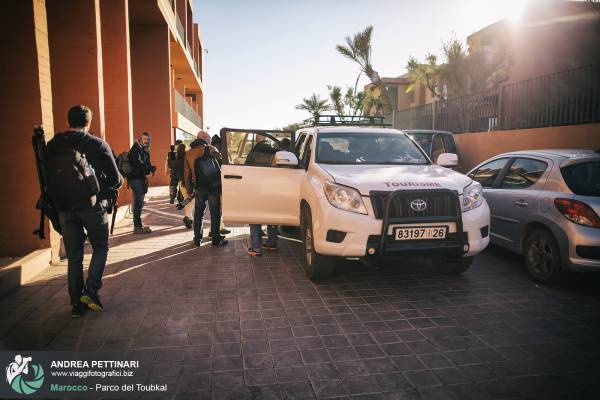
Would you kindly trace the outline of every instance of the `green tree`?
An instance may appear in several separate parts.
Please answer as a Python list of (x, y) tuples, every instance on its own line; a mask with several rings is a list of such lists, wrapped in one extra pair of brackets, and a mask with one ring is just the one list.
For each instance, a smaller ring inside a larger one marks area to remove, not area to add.
[(368, 26), (365, 30), (357, 33), (353, 37), (347, 36), (345, 39), (346, 45), (336, 45), (337, 51), (342, 55), (355, 62), (360, 66), (361, 72), (365, 73), (372, 83), (379, 88), (383, 112), (387, 114), (392, 112), (392, 107), (388, 92), (378, 73), (373, 68), (371, 61), (371, 39), (373, 30), (373, 26)]
[(308, 111), (314, 118), (318, 118), (321, 113), (325, 111), (331, 110), (331, 106), (328, 103), (328, 99), (322, 99), (314, 93), (308, 98), (304, 98), (300, 104), (296, 105), (296, 109)]
[(424, 63), (411, 56), (407, 64), (407, 69), (410, 74), (412, 81), (408, 87), (407, 92), (413, 91), (417, 82), (425, 85), (434, 97), (443, 100), (447, 98), (492, 88), (497, 86), (508, 77), (509, 60), (504, 46), (499, 44), (492, 48), (479, 47), (469, 52), (459, 40), (454, 38), (442, 44), (444, 63), (438, 64), (437, 56), (431, 53), (426, 56)]
[(328, 87), (330, 99), (334, 109), (339, 116), (347, 116), (364, 115), (363, 110), (363, 104), (365, 97), (364, 92), (356, 92), (352, 87), (347, 87), (344, 94), (341, 87), (333, 85), (329, 85)]

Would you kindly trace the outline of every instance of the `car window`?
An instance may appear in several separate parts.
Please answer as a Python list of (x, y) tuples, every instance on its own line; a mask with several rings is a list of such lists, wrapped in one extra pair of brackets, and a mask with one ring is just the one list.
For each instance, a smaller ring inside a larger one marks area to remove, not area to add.
[(223, 154), (224, 162), (230, 164), (257, 166), (274, 166), (274, 161), (275, 153), (280, 150), (290, 150), (292, 133), (277, 131), (270, 132), (234, 131), (227, 131), (225, 134), (227, 154)]
[(510, 166), (502, 180), (501, 187), (504, 188), (511, 188), (513, 189), (526, 188), (536, 183), (548, 167), (547, 163), (540, 160), (525, 158), (517, 158)]
[(432, 140), (432, 134), (430, 133), (413, 132), (409, 134), (419, 145), (427, 154), (429, 156), (431, 156)]
[(300, 151), (303, 145), (307, 135), (306, 133), (301, 133), (297, 140), (295, 147), (295, 151), (296, 155), (300, 155)]
[(566, 183), (574, 194), (586, 196), (600, 196), (600, 161), (595, 161), (591, 162), (584, 162), (571, 165), (561, 168), (561, 173)]
[(317, 147), (316, 162), (326, 164), (364, 164), (419, 165), (430, 164), (420, 148), (404, 134), (383, 132), (330, 132), (319, 134)]
[(502, 170), (508, 160), (507, 158), (502, 158), (490, 162), (483, 165), (476, 170), (469, 174), (469, 177), (478, 182), (484, 187), (488, 188), (492, 187), (496, 179)]
[(444, 144), (442, 134), (436, 134), (433, 138), (432, 143), (431, 158), (434, 163), (437, 162), (437, 157), (438, 159), (439, 155), (446, 152), (444, 148)]
[(310, 147), (312, 142), (313, 136), (314, 135), (306, 135), (305, 143), (304, 144), (300, 150), (299, 155), (299, 159), (300, 165), (306, 166), (309, 160), (310, 156)]
[(448, 134), (444, 134), (443, 137), (444, 144), (445, 150), (447, 153), (451, 153), (458, 154), (456, 144), (452, 135)]

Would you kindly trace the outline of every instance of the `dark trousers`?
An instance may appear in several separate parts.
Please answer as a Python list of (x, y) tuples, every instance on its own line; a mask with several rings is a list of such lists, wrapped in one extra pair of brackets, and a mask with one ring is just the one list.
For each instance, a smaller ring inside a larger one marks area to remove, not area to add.
[(144, 200), (147, 189), (146, 178), (137, 178), (128, 180), (129, 187), (131, 188), (133, 196), (132, 208), (133, 214), (133, 221), (135, 227), (142, 227), (141, 213), (144, 205)]
[[(68, 260), (68, 287), (71, 304), (77, 304), (83, 292), (95, 296), (102, 286), (102, 277), (107, 258), (108, 250), (109, 224), (106, 209), (98, 203), (95, 207), (87, 210), (60, 213), (60, 220), (63, 238)], [(89, 267), (87, 280), (84, 287), (83, 272), (83, 265), (85, 236), (84, 228), (86, 232), (92, 247), (92, 255)]]
[(178, 175), (172, 172), (170, 174), (169, 192), (170, 200), (173, 201), (177, 196), (178, 187), (179, 181)]
[(211, 220), (211, 232), (212, 234), (211, 239), (213, 244), (217, 244), (220, 240), (221, 200), (221, 191), (212, 191), (208, 192), (204, 191), (200, 192), (196, 191), (195, 197), (194, 228), (194, 241), (202, 241), (203, 231), (202, 231), (204, 212), (205, 214), (206, 203), (208, 200)]

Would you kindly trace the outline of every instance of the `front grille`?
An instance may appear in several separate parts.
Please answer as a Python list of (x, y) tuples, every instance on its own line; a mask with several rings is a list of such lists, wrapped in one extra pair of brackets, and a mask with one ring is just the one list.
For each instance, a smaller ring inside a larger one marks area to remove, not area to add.
[[(457, 196), (446, 191), (442, 192), (431, 190), (430, 193), (425, 193), (429, 191), (420, 191), (418, 194), (411, 191), (406, 191), (406, 194), (400, 194), (395, 196), (390, 207), (389, 218), (408, 218), (431, 217), (455, 217), (459, 214)], [(387, 198), (391, 192), (377, 192), (373, 191), (369, 192), (376, 219), (383, 219)], [(415, 211), (410, 207), (410, 203), (417, 199), (424, 200), (427, 204), (427, 208), (422, 211)]]

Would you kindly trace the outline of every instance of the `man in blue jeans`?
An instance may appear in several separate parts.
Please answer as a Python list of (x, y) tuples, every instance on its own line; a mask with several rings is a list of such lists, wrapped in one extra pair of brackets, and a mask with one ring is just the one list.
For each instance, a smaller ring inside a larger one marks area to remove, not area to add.
[[(72, 309), (72, 318), (78, 318), (86, 308), (96, 311), (101, 311), (103, 307), (98, 293), (102, 285), (102, 277), (107, 258), (109, 230), (107, 211), (107, 199), (112, 198), (122, 182), (112, 151), (105, 141), (88, 133), (92, 116), (92, 112), (87, 106), (73, 106), (68, 113), (69, 129), (63, 133), (58, 133), (47, 143), (46, 160), (56, 160), (66, 155), (65, 150), (75, 150), (84, 155), (98, 182), (99, 191), (97, 195), (88, 198), (87, 204), (79, 203), (67, 206), (55, 204), (60, 211), (59, 215), (63, 238), (68, 260), (68, 288)], [(85, 231), (92, 247), (92, 254), (87, 279), (84, 286), (83, 267)], [(86, 183), (79, 183), (76, 190)], [(48, 171), (49, 176), (54, 171)], [(69, 192), (70, 197), (74, 193)]]
[(132, 191), (133, 197), (132, 205), (134, 229), (133, 234), (144, 234), (151, 233), (150, 227), (142, 225), (141, 215), (144, 204), (144, 199), (148, 189), (148, 183), (147, 176), (156, 172), (156, 167), (151, 164), (149, 151), (151, 138), (149, 133), (143, 132), (131, 148), (129, 152), (129, 158), (132, 171), (128, 176), (128, 184)]
[(258, 224), (250, 224), (250, 246), (247, 250), (248, 255), (253, 257), (261, 255), (261, 248), (271, 251), (275, 251), (279, 248), (277, 246), (278, 232), (278, 225), (267, 225), (267, 241), (264, 243), (262, 243), (262, 225)]

